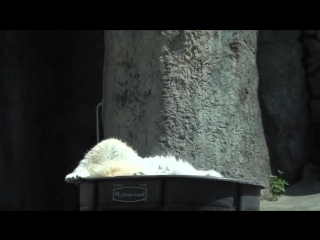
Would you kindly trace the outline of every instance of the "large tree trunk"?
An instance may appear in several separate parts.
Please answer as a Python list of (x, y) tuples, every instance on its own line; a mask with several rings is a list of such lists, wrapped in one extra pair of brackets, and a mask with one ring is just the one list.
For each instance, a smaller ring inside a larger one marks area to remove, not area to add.
[(255, 180), (268, 185), (270, 170), (268, 152), (263, 131), (257, 94), (258, 78), (256, 62), (257, 36), (257, 31), (196, 31), (179, 30), (175, 31), (105, 31), (105, 63), (103, 108), (104, 134), (105, 138), (116, 137), (126, 141), (134, 147), (141, 156), (169, 153), (186, 159), (198, 168), (205, 169), (212, 168), (227, 176), (242, 179)]

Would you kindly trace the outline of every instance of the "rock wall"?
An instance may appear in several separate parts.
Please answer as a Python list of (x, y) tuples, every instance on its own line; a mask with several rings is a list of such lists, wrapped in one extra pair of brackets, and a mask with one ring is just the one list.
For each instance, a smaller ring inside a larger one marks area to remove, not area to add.
[(309, 103), (310, 116), (312, 127), (312, 139), (311, 150), (312, 156), (311, 162), (316, 164), (320, 164), (320, 30), (304, 30), (303, 35), (303, 43), (305, 51), (305, 67), (307, 71), (308, 89), (310, 94)]
[(259, 75), (259, 96), (261, 107), (264, 128), (270, 156), (270, 162), (273, 172), (276, 174), (278, 169), (284, 172), (284, 176), (288, 181), (292, 181), (302, 173), (302, 168), (306, 162), (310, 161), (310, 148), (311, 144), (310, 125), (308, 106), (309, 96), (307, 86), (305, 69), (302, 61), (304, 56), (301, 38), (302, 30), (259, 30), (257, 62)]

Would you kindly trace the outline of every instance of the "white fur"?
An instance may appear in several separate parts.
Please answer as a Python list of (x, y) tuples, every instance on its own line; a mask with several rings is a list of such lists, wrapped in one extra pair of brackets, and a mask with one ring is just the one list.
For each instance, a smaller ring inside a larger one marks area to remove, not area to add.
[(223, 177), (221, 174), (213, 170), (201, 171), (203, 170), (197, 170), (189, 163), (171, 156), (158, 156), (143, 158), (139, 157), (135, 151), (125, 143), (114, 138), (103, 140), (90, 150), (80, 162), (77, 168), (71, 173), (66, 176), (65, 181), (72, 183), (78, 182), (80, 179), (99, 178), (118, 176), (149, 175), (197, 175), (204, 176)]

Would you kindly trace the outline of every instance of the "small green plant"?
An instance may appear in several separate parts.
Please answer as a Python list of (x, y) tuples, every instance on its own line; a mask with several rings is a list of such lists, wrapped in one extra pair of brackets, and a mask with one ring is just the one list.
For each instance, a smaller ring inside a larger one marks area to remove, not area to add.
[(277, 201), (281, 195), (281, 194), (285, 192), (285, 186), (287, 186), (289, 185), (287, 181), (286, 181), (280, 177), (280, 176), (284, 173), (279, 170), (278, 169), (279, 176), (272, 175), (270, 176), (271, 178), (270, 184), (272, 196), (270, 200), (273, 201)]

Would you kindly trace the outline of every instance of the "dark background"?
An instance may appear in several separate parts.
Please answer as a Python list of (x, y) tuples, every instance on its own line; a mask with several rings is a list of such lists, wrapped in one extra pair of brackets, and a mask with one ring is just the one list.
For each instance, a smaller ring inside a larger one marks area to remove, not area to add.
[(71, 172), (82, 158), (84, 153), (96, 144), (96, 105), (102, 101), (102, 83), (104, 52), (104, 32), (96, 30), (67, 31), (59, 30), (1, 30), (0, 35), (0, 210), (78, 210), (78, 201), (79, 187), (64, 182), (65, 175)]
[[(0, 210), (79, 210), (79, 187), (64, 182), (65, 175), (74, 170), (86, 151), (96, 144), (96, 105), (102, 101), (102, 82), (104, 55), (104, 30), (0, 30)], [(260, 30), (258, 38), (257, 64), (259, 76), (259, 96), (263, 125), (270, 156), (270, 163), (274, 174), (278, 168), (283, 171), (286, 179), (292, 182), (299, 180), (304, 166), (310, 159), (312, 142), (310, 137), (311, 111), (310, 102), (313, 97), (310, 90), (313, 86), (308, 86), (308, 79), (316, 73), (305, 73), (310, 61), (318, 64), (319, 58), (318, 52), (312, 49), (313, 56), (308, 56), (306, 49), (314, 46), (306, 40), (315, 40), (315, 33), (307, 34), (300, 30)], [(320, 164), (320, 157), (315, 160)]]

